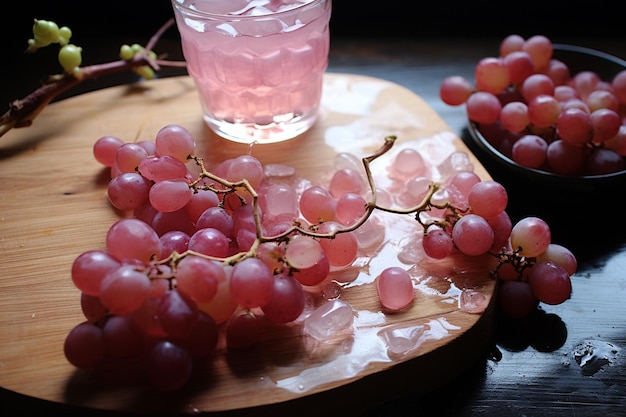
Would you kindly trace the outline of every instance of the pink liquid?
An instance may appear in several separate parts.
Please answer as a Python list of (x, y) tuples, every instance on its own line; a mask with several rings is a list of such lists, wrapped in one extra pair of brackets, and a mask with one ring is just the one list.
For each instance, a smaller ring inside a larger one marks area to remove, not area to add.
[[(197, 10), (214, 10), (223, 14), (229, 14), (227, 18), (216, 16), (209, 18), (183, 18), (177, 13), (178, 25), (189, 73), (194, 79), (198, 88), (207, 124), (220, 135), (242, 142), (273, 142), (288, 139), (309, 128), (316, 121), (321, 94), (323, 74), (327, 66), (329, 47), (328, 23), (331, 10), (330, 0), (197, 0), (190, 6)], [(275, 13), (276, 10), (286, 10), (296, 8), (296, 10)], [(184, 0), (174, 0), (175, 10), (176, 3)]]

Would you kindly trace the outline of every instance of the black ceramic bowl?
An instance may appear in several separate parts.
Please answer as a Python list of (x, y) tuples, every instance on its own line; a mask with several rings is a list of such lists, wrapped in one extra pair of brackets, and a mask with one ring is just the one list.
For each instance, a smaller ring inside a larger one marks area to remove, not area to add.
[[(614, 173), (602, 175), (584, 176), (560, 175), (537, 169), (528, 168), (518, 164), (495, 148), (481, 133), (475, 123), (468, 121), (468, 129), (472, 145), (481, 161), (497, 180), (521, 182), (538, 192), (556, 193), (571, 192), (587, 194), (599, 192), (616, 187), (623, 188), (626, 184), (626, 170)], [(568, 65), (572, 76), (583, 70), (592, 70), (599, 74), (604, 81), (609, 81), (620, 71), (626, 69), (626, 61), (617, 57), (592, 49), (578, 46), (555, 44), (553, 56)]]
[[(537, 216), (547, 221), (551, 228), (553, 241), (565, 245), (577, 255), (593, 256), (604, 253), (608, 234), (615, 236), (626, 236), (626, 222), (622, 220), (622, 208), (626, 185), (626, 171), (604, 175), (588, 176), (566, 176), (521, 166), (502, 154), (483, 137), (473, 122), (469, 121), (467, 130), (463, 135), (463, 140), (494, 179), (504, 185), (509, 195), (508, 212), (513, 221), (529, 216)], [(554, 46), (554, 57), (567, 64), (572, 75), (584, 70), (594, 70), (605, 80), (610, 80), (620, 71), (626, 68), (626, 61), (611, 55), (588, 48), (559, 44)]]

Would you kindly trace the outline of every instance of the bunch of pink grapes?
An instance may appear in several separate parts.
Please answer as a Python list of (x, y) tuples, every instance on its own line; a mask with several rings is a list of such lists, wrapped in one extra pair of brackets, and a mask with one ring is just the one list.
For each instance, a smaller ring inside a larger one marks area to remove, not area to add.
[(540, 34), (526, 38), (513, 34), (502, 39), (498, 55), (481, 58), (476, 65), (473, 82), (459, 75), (447, 77), (440, 86), (440, 97), (444, 103), (453, 106), (465, 105), (468, 117), (485, 139), (505, 156), (522, 166), (563, 175), (604, 175), (624, 170), (626, 153), (626, 68), (614, 75), (612, 79), (604, 79), (592, 69), (571, 73), (567, 63), (553, 57), (554, 45), (550, 39)]
[(490, 180), (480, 180), (475, 174), (463, 171), (453, 175), (445, 186), (455, 194), (456, 205), (446, 208), (441, 217), (442, 221), (436, 220), (426, 224), (423, 242), (424, 251), (428, 256), (438, 259), (448, 258), (455, 250), (469, 256), (494, 255), (500, 260), (493, 274), (499, 280), (498, 305), (507, 316), (520, 319), (529, 316), (541, 302), (551, 305), (561, 304), (570, 298), (572, 290), (571, 277), (577, 270), (577, 259), (569, 249), (553, 242), (550, 226), (539, 217), (525, 217), (513, 224), (505, 209), (508, 202), (507, 192), (500, 183)]
[[(178, 390), (190, 379), (195, 361), (212, 358), (219, 349), (246, 349), (256, 346), (271, 334), (268, 327), (297, 323), (309, 336), (322, 339), (351, 326), (355, 311), (337, 297), (315, 300), (333, 272), (352, 266), (358, 256), (374, 256), (363, 249), (379, 239), (381, 230), (363, 228), (375, 208), (398, 214), (416, 213), (416, 220), (424, 227), (421, 238), (425, 256), (440, 260), (459, 252), (467, 256), (493, 255), (500, 260), (495, 275), (502, 283), (499, 299), (505, 313), (522, 318), (540, 303), (559, 304), (568, 298), (571, 291), (570, 277), (576, 269), (576, 258), (565, 248), (552, 243), (548, 226), (539, 219), (527, 218), (513, 226), (505, 210), (508, 200), (506, 190), (496, 181), (482, 180), (467, 167), (452, 170), (437, 188), (446, 201), (439, 196), (413, 206), (394, 209), (372, 200), (372, 176), (367, 176), (358, 160), (346, 154), (320, 186), (297, 176), (292, 166), (263, 164), (250, 154), (234, 157), (209, 168), (196, 155), (196, 142), (189, 131), (178, 125), (167, 125), (158, 131), (153, 141), (127, 142), (107, 135), (94, 142), (93, 155), (111, 173), (107, 191), (109, 203), (121, 216), (107, 231), (103, 248), (88, 250), (75, 257), (71, 271), (72, 282), (81, 293), (81, 306), (85, 319), (67, 334), (64, 347), (67, 360), (78, 368), (91, 368), (130, 358), (140, 359), (149, 384), (162, 391)], [(416, 290), (409, 272), (400, 266), (391, 266), (381, 271), (374, 281), (382, 310), (392, 314), (411, 308)], [(387, 174), (410, 189), (415, 201), (421, 201), (422, 186), (431, 187), (422, 180), (426, 169), (420, 153), (410, 148), (399, 151)], [(380, 190), (380, 201), (392, 201)]]

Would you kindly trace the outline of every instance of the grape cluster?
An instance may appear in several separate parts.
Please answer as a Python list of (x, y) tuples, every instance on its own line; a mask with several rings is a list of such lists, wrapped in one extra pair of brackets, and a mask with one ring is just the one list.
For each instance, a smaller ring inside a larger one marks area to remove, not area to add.
[(625, 170), (626, 142), (626, 125), (624, 115), (626, 100), (626, 68), (609, 80), (603, 80), (600, 75), (592, 70), (584, 70), (572, 75), (567, 63), (553, 57), (554, 46), (549, 38), (538, 34), (527, 39), (517, 35), (509, 35), (502, 40), (498, 56), (484, 57), (476, 64), (473, 83), (461, 76), (451, 76), (444, 79), (440, 87), (440, 97), (446, 104), (454, 106), (465, 105), (468, 117), (490, 144), (504, 155), (523, 166), (564, 175), (601, 175)]
[[(536, 218), (524, 219), (513, 226), (505, 210), (508, 200), (506, 190), (494, 180), (481, 180), (467, 160), (445, 161), (437, 168), (442, 179), (435, 183), (429, 177), (430, 168), (416, 149), (404, 148), (395, 155), (385, 174), (388, 185), (377, 189), (369, 164), (389, 150), (395, 138), (389, 137), (379, 152), (361, 161), (351, 154), (338, 154), (331, 175), (319, 185), (298, 177), (293, 166), (265, 165), (249, 153), (225, 160), (208, 169), (196, 153), (196, 143), (190, 132), (180, 125), (168, 125), (159, 130), (152, 141), (126, 142), (110, 135), (99, 138), (93, 145), (94, 158), (111, 172), (106, 196), (121, 218), (106, 231), (105, 248), (88, 250), (75, 257), (71, 271), (72, 282), (81, 293), (81, 306), (85, 319), (66, 335), (64, 350), (67, 360), (79, 368), (91, 368), (116, 359), (137, 358), (143, 360), (147, 380), (159, 390), (179, 390), (191, 376), (194, 360), (213, 357), (220, 343), (228, 349), (252, 348), (270, 333), (267, 327), (298, 323), (309, 336), (322, 339), (352, 326), (354, 309), (335, 295), (318, 304), (311, 300), (334, 273), (352, 265), (358, 256), (375, 256), (382, 232), (367, 221), (375, 208), (394, 214), (414, 214), (423, 231), (421, 242), (425, 256), (438, 260), (460, 253), (467, 256), (492, 255), (499, 260), (493, 276), (502, 280), (501, 304), (506, 313), (520, 318), (536, 307), (539, 301), (555, 305), (566, 300), (571, 292), (570, 276), (576, 269), (576, 258), (565, 248), (552, 243), (548, 224)], [(410, 308), (414, 301), (414, 280), (406, 269), (390, 265), (374, 279), (381, 308), (391, 314)]]
[(58, 59), (59, 63), (67, 73), (72, 73), (76, 75), (80, 74), (79, 68), (82, 62), (82, 48), (70, 43), (69, 42), (72, 35), (71, 29), (66, 26), (59, 27), (54, 21), (42, 20), (35, 20), (32, 30), (33, 34), (33, 38), (29, 39), (28, 44), (28, 51), (33, 52), (39, 48), (45, 47), (49, 45), (58, 43), (61, 47), (58, 53)]

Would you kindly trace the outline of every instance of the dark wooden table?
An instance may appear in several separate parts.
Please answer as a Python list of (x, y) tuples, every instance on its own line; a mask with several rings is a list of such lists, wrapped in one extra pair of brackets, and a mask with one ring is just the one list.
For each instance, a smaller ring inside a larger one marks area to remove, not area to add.
[[(392, 399), (369, 411), (366, 416), (537, 416), (546, 417), (569, 416), (624, 416), (626, 411), (626, 242), (623, 199), (624, 189), (615, 190), (609, 195), (580, 196), (570, 191), (555, 190), (545, 193), (520, 181), (513, 181), (486, 160), (484, 164), (494, 178), (507, 184), (511, 201), (509, 209), (513, 217), (536, 215), (547, 219), (553, 228), (553, 240), (571, 248), (579, 259), (579, 270), (573, 277), (573, 294), (571, 299), (558, 306), (542, 306), (535, 316), (520, 322), (497, 318), (491, 349), (465, 373), (426, 395), (406, 395)], [(463, 36), (441, 37), (342, 37), (333, 38), (329, 71), (362, 74), (389, 80), (407, 87), (428, 102), (460, 137), (468, 139), (464, 108), (448, 107), (438, 99), (439, 84), (446, 76), (457, 74), (471, 77), (475, 64), (480, 58), (497, 53), (500, 36), (482, 38)], [(47, 403), (0, 390), (0, 415), (76, 416), (85, 415), (84, 411)], [(18, 59), (12, 67), (3, 70), (1, 99), (3, 103), (24, 93), (47, 68)], [(626, 37), (596, 37), (569, 35), (551, 37), (557, 43), (574, 43), (596, 48), (626, 58)], [(112, 37), (87, 39), (82, 42), (86, 50), (101, 51), (98, 57), (114, 59), (116, 45), (129, 41)], [(125, 74), (88, 83), (73, 90), (69, 95), (136, 80), (132, 75)], [(180, 57), (180, 49), (175, 36), (163, 39), (160, 50), (168, 51), (172, 57)], [(89, 416), (116, 416), (120, 414), (92, 411)], [(182, 70), (166, 70), (161, 76), (180, 75)], [(430, 376), (415, 374), (416, 379)]]

